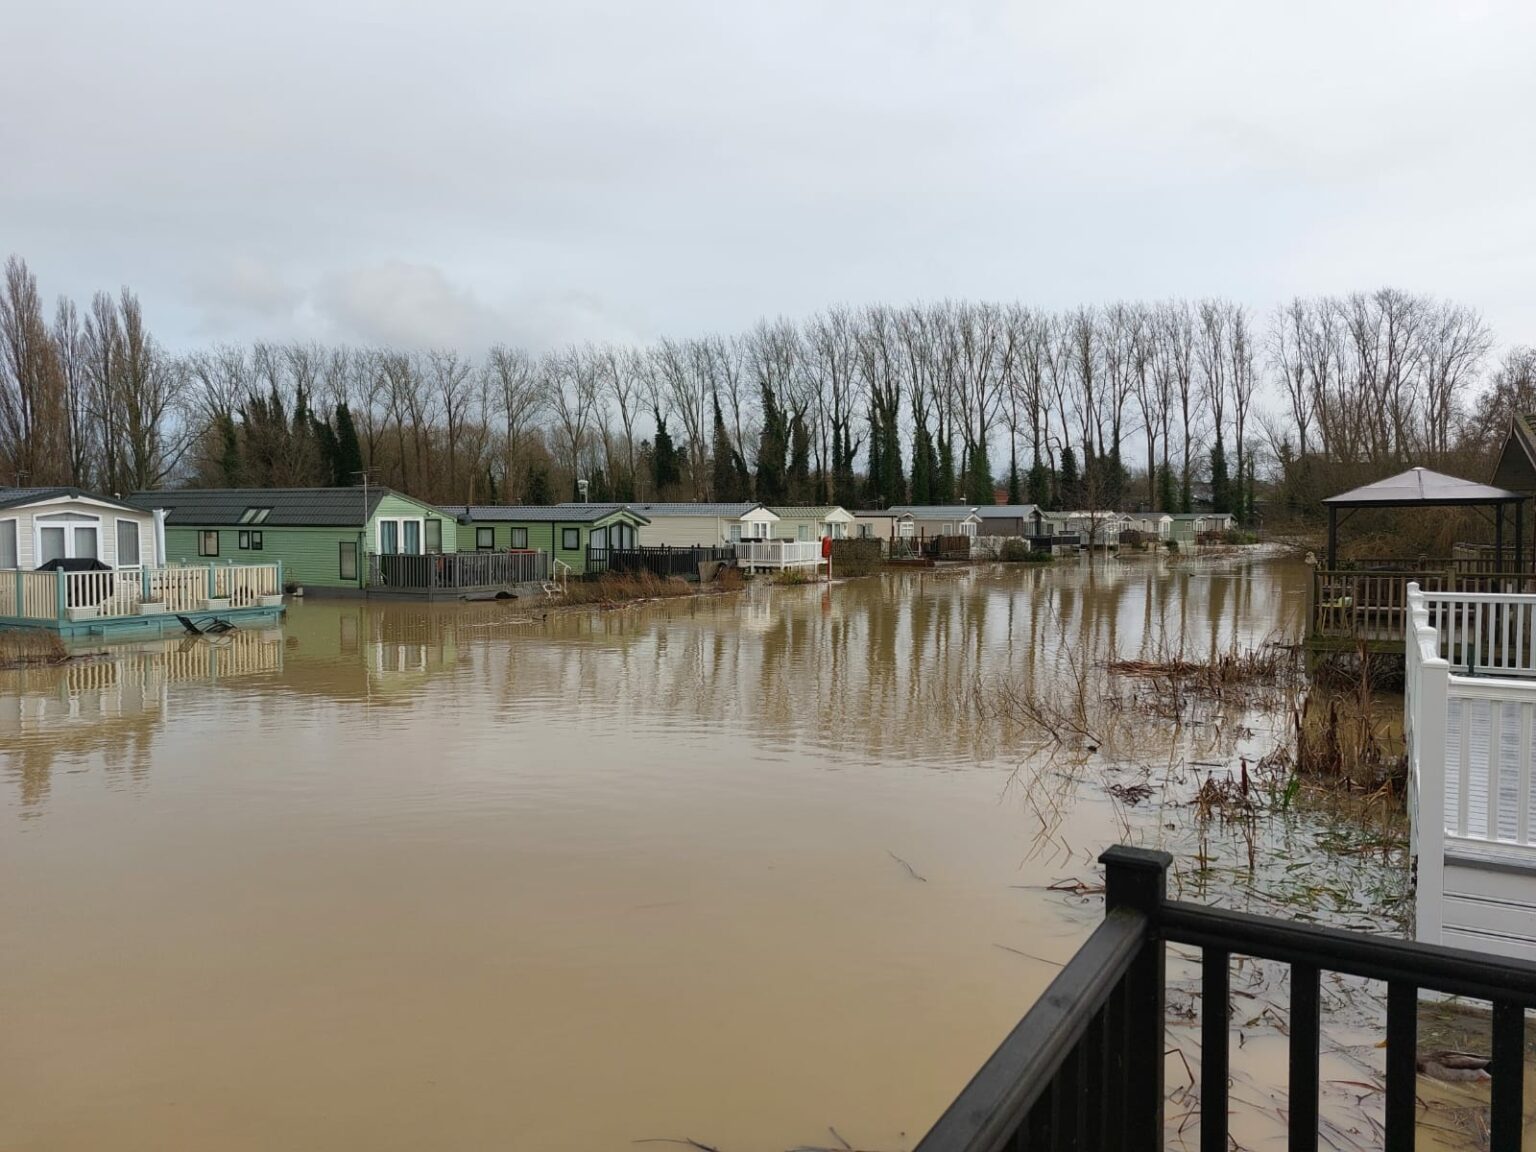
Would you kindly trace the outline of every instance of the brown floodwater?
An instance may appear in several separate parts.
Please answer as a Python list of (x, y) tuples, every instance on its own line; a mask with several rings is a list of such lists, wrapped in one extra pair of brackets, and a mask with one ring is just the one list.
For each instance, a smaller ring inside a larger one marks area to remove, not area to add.
[[(1095, 752), (1070, 732), (1058, 746), (974, 706), (990, 685), (1024, 680), (1081, 695), (1106, 654), (1207, 653), (1295, 634), (1303, 611), (1305, 568), (1279, 560), (1133, 561), (889, 575), (822, 588), (780, 588), (538, 619), (514, 605), (294, 604), (280, 629), (112, 648), (97, 660), (0, 676), (0, 1149), (631, 1149), (637, 1140), (694, 1138), (729, 1152), (835, 1144), (828, 1127), (860, 1149), (910, 1149), (1103, 913), (1095, 897), (1049, 886), (1095, 876), (1094, 856), (1116, 840), (1169, 846), (1203, 899), (1223, 896), (1221, 870), (1187, 863), (1227, 851), (1190, 831), (1186, 789), (1170, 783), (1173, 760), (1224, 764), (1275, 739), (1263, 718), (1200, 736), (1148, 715), (1136, 721), (1148, 745)], [(1099, 784), (1157, 768), (1154, 800), (1118, 804)], [(1281, 833), (1295, 853), (1323, 834), (1300, 815)]]

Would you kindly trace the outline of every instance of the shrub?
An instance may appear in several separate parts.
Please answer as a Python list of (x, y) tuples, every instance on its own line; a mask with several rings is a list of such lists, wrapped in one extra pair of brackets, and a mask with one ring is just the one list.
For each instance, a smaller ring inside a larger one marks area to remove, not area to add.
[(1007, 562), (1023, 562), (1029, 560), (1031, 549), (1026, 541), (1018, 537), (1011, 537), (1004, 541), (1001, 550), (1000, 559)]
[(838, 577), (854, 577), (872, 574), (879, 571), (882, 563), (882, 542), (877, 539), (834, 539), (832, 547), (832, 573)]
[(1180, 547), (1179, 542), (1174, 539), (1169, 539), (1164, 543), (1168, 552), (1178, 552)]

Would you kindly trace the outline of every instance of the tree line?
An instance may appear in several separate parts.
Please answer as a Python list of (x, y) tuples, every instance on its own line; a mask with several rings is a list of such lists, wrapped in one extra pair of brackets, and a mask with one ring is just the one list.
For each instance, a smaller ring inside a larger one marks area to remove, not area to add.
[(649, 346), (587, 344), (541, 354), (499, 343), (476, 358), (454, 349), (415, 351), (302, 343), (226, 345), (173, 354), (150, 335), (134, 292), (97, 293), (84, 315), (62, 298), (48, 317), (32, 270), (12, 256), (0, 307), (0, 482), (123, 491), (173, 484), (264, 487), (383, 483), (441, 503), (542, 502), (572, 498), (582, 480), (591, 500), (715, 499), (882, 507), (897, 503), (1028, 502), (1050, 507), (1189, 509), (1198, 503), (1252, 517), (1261, 484), (1276, 503), (1304, 513), (1329, 491), (1411, 465), (1482, 469), (1510, 414), (1531, 407), (1536, 351), (1518, 346), (1492, 364), (1493, 334), (1473, 308), (1395, 290), (1294, 300), (1263, 317), (1228, 299), (1115, 304), (1054, 311), (986, 301), (828, 309), (806, 321), (766, 320), (739, 334), (660, 340)]

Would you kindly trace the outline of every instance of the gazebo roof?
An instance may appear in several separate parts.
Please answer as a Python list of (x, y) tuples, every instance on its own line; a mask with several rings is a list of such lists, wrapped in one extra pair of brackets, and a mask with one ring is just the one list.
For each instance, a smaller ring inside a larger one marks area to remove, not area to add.
[(1337, 508), (1481, 505), (1492, 505), (1523, 501), (1527, 496), (1517, 492), (1450, 476), (1420, 467), (1415, 467), (1398, 475), (1327, 498), (1322, 503)]

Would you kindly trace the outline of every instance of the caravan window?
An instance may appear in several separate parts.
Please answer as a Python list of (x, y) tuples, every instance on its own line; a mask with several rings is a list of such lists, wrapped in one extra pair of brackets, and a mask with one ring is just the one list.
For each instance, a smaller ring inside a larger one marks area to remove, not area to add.
[(116, 522), (117, 567), (134, 567), (140, 565), (140, 541), (139, 526), (136, 521), (119, 518)]
[(18, 521), (13, 519), (0, 522), (0, 569), (14, 569), (19, 567), (18, 544)]

